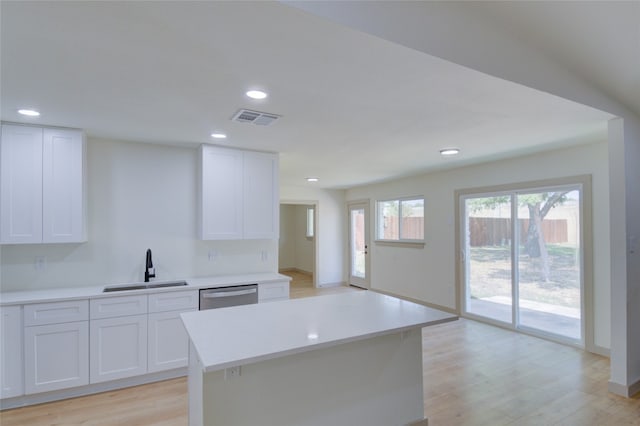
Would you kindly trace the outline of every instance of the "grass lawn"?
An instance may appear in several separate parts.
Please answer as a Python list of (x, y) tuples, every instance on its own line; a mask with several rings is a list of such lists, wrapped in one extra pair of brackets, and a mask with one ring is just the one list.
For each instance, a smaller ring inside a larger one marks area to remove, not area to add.
[[(547, 249), (549, 254), (550, 278), (548, 282), (544, 280), (542, 272), (542, 262), (540, 258), (531, 258), (524, 252), (524, 248), (520, 247), (519, 272), (519, 291), (522, 299), (580, 309), (580, 280), (578, 250), (572, 246), (547, 244)], [(511, 297), (511, 281), (510, 250), (509, 246), (494, 246), (490, 247), (472, 247), (470, 259), (470, 273), (471, 298), (482, 298), (494, 296), (502, 296)]]

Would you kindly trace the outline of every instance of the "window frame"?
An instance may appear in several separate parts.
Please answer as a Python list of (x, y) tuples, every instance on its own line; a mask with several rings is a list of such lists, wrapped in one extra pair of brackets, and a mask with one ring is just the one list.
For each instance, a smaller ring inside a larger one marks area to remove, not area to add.
[[(409, 196), (388, 198), (375, 200), (375, 230), (374, 241), (377, 243), (389, 243), (406, 245), (413, 244), (419, 244), (423, 245), (425, 241), (424, 230), (426, 224), (425, 219), (425, 205), (426, 201), (424, 195), (417, 195), (415, 196)], [(421, 239), (415, 239), (401, 238), (402, 232), (402, 211), (402, 204), (406, 201), (417, 201), (415, 200), (422, 201), (423, 207), (423, 214), (422, 218), (423, 222), (423, 235)], [(380, 221), (381, 217), (380, 215), (381, 203), (396, 202), (398, 203), (398, 239), (380, 238)]]

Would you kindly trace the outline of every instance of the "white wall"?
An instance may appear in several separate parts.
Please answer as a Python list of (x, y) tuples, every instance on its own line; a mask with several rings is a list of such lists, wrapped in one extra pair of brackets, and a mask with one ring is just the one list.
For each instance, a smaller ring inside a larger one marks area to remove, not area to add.
[[(2, 291), (83, 286), (143, 280), (145, 253), (147, 248), (152, 248), (157, 280), (162, 280), (198, 276), (252, 272), (277, 272), (277, 242), (268, 240), (207, 242), (196, 240), (196, 199), (197, 149), (91, 139), (88, 143), (87, 167), (88, 171), (88, 242), (81, 244), (9, 245), (3, 246), (0, 259)], [(33, 259), (37, 256), (46, 256), (46, 270), (35, 271)], [(215, 251), (217, 255), (214, 261), (208, 261), (208, 251)], [(263, 250), (268, 252), (267, 261), (263, 262), (260, 255)]]
[(373, 243), (371, 252), (371, 284), (373, 288), (413, 298), (452, 309), (456, 309), (455, 256), (455, 210), (454, 190), (587, 174), (592, 174), (593, 213), (595, 328), (595, 344), (608, 349), (610, 342), (610, 318), (609, 189), (607, 154), (607, 143), (599, 143), (478, 165), (427, 174), (348, 190), (346, 200), (371, 199), (372, 221), (375, 200), (394, 197), (421, 194), (425, 196), (425, 247), (405, 247)]
[(304, 186), (281, 186), (280, 193), (282, 202), (293, 204), (307, 204), (317, 202), (316, 219), (316, 234), (319, 249), (316, 266), (317, 282), (319, 286), (337, 284), (345, 281), (346, 254), (346, 227), (345, 190), (328, 190)]
[(612, 328), (611, 375), (612, 389), (621, 394), (629, 393), (629, 386), (633, 386), (636, 391), (640, 389), (640, 335), (637, 331), (637, 326), (640, 322), (640, 260), (640, 184), (640, 166), (640, 120), (625, 119), (612, 120), (609, 127), (611, 178), (611, 203), (612, 207), (611, 228), (612, 250), (612, 301), (615, 308), (612, 313), (612, 322), (619, 325)]
[(627, 286), (627, 305), (629, 310), (627, 319), (628, 351), (628, 367), (626, 384), (635, 384), (635, 391), (640, 391), (640, 334), (637, 327), (640, 322), (640, 117), (635, 119), (625, 118), (625, 164), (626, 218), (626, 232)]

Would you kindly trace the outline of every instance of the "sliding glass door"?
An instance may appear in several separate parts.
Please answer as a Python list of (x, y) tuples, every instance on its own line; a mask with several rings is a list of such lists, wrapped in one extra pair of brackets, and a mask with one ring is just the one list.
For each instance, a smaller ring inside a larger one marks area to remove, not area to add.
[(534, 191), (511, 191), (489, 194), (462, 195), (460, 199), (462, 215), (463, 291), (463, 314), (540, 334), (549, 335), (580, 344), (584, 343), (582, 254), (581, 185), (542, 188)]
[(582, 298), (581, 284), (580, 203), (580, 189), (559, 188), (549, 192), (535, 192), (516, 195), (518, 205), (523, 207), (518, 209), (518, 230), (520, 243), (517, 250), (519, 323), (521, 326), (563, 336), (575, 340), (582, 340), (581, 302)]
[(467, 228), (465, 245), (467, 278), (467, 312), (484, 317), (511, 324), (513, 316), (512, 306), (513, 302), (511, 244), (511, 198), (504, 196), (481, 197), (465, 199), (466, 213), (466, 224)]

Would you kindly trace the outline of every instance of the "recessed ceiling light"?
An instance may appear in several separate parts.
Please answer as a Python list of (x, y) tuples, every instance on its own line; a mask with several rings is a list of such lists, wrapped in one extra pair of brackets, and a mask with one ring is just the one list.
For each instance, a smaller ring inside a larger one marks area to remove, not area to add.
[(440, 154), (444, 156), (449, 156), (456, 155), (460, 153), (460, 150), (457, 148), (446, 148), (440, 150)]
[(31, 109), (19, 109), (18, 112), (19, 114), (27, 116), (34, 117), (40, 116), (40, 114), (38, 111)]
[(259, 99), (257, 100), (264, 99), (268, 96), (266, 92), (258, 90), (250, 90), (246, 92), (246, 94), (247, 96), (253, 99)]
[(315, 177), (309, 177), (305, 179), (309, 182), (318, 182), (319, 180), (319, 178)]
[(223, 139), (227, 138), (227, 135), (223, 133), (219, 132), (215, 132), (211, 134), (211, 137), (217, 139)]

